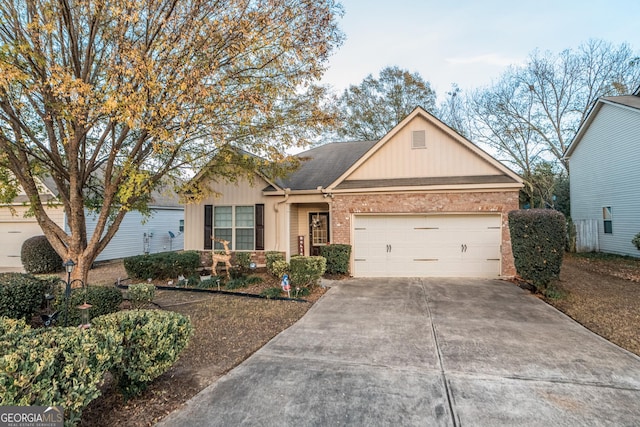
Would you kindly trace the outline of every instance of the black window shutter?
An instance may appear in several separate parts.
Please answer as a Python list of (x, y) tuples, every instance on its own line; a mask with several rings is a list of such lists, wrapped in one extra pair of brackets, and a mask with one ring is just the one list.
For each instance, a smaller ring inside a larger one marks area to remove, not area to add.
[(204, 208), (204, 248), (205, 250), (213, 248), (212, 244), (213, 220), (213, 205), (205, 205)]
[(264, 250), (264, 204), (256, 204), (255, 207), (255, 250)]

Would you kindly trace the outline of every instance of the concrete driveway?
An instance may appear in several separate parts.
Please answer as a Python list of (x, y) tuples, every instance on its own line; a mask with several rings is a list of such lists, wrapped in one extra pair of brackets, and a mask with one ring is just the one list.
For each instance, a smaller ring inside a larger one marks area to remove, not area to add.
[(273, 426), (341, 425), (428, 426), (600, 425), (627, 426), (640, 424), (640, 358), (602, 339), (528, 293), (509, 283), (494, 280), (456, 279), (355, 279), (338, 283), (296, 324), (276, 337), (243, 363), (196, 396), (184, 407), (165, 418), (159, 426), (236, 426), (240, 425)]

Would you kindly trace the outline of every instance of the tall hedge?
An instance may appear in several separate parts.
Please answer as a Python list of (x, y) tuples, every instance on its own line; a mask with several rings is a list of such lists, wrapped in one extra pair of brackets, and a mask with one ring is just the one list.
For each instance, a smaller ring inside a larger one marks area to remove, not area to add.
[(508, 215), (512, 247), (517, 273), (523, 278), (530, 281), (539, 289), (543, 289), (554, 279), (559, 278), (565, 246), (566, 230), (565, 216), (556, 210), (535, 209), (510, 211)]
[(351, 252), (351, 246), (346, 244), (332, 244), (320, 247), (320, 255), (322, 256), (327, 260), (326, 265), (326, 274), (347, 274), (349, 271), (349, 264)]

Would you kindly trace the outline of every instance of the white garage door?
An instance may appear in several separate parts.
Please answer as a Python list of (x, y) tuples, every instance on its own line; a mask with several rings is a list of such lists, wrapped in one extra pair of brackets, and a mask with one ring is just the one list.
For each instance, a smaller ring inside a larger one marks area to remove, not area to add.
[(38, 235), (44, 234), (37, 222), (23, 222), (0, 222), (0, 267), (18, 268), (22, 268), (22, 265), (20, 256), (22, 244), (28, 238)]
[(391, 215), (377, 216), (371, 215), (358, 215), (354, 217), (354, 277), (496, 277), (500, 275), (501, 263), (501, 215), (480, 215)]

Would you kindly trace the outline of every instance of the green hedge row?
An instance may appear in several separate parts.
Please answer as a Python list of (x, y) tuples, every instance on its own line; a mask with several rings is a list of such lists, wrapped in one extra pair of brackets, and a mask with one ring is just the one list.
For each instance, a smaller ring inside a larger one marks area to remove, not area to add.
[(63, 406), (65, 413), (65, 425), (76, 425), (80, 420), (82, 410), (94, 399), (100, 395), (99, 387), (107, 371), (111, 371), (125, 397), (130, 397), (141, 393), (148, 383), (166, 371), (177, 359), (180, 353), (186, 346), (192, 333), (192, 327), (188, 318), (178, 313), (155, 310), (132, 310), (114, 313), (93, 319), (91, 328), (63, 327), (32, 329), (22, 320), (0, 318), (0, 406), (15, 405)]
[(349, 266), (351, 251), (351, 245), (341, 244), (331, 244), (329, 245), (320, 247), (320, 255), (324, 257), (327, 260), (326, 265), (326, 273), (331, 274), (349, 274)]
[[(118, 311), (123, 300), (122, 293), (119, 289), (109, 286), (90, 286), (86, 288), (73, 290), (69, 299), (68, 305), (64, 297), (64, 291), (57, 293), (56, 298), (53, 303), (53, 308), (59, 312), (58, 317), (59, 326), (72, 326), (81, 324), (81, 312), (77, 307), (86, 302), (92, 306), (89, 310), (89, 315), (91, 319), (103, 315)], [(66, 320), (66, 324), (62, 323)]]
[(186, 251), (184, 252), (167, 252), (129, 257), (124, 259), (124, 266), (129, 277), (139, 279), (164, 279), (175, 278), (181, 275), (188, 277), (195, 275), (197, 271), (201, 266), (200, 256), (198, 252), (194, 251)]
[(558, 211), (541, 209), (511, 211), (508, 215), (513, 254), (517, 273), (523, 278), (532, 282), (542, 292), (552, 280), (559, 277), (565, 247), (566, 225), (564, 215)]
[(44, 301), (46, 283), (31, 275), (18, 273), (0, 273), (0, 316), (3, 316), (17, 319), (22, 318), (28, 320), (39, 310)]

